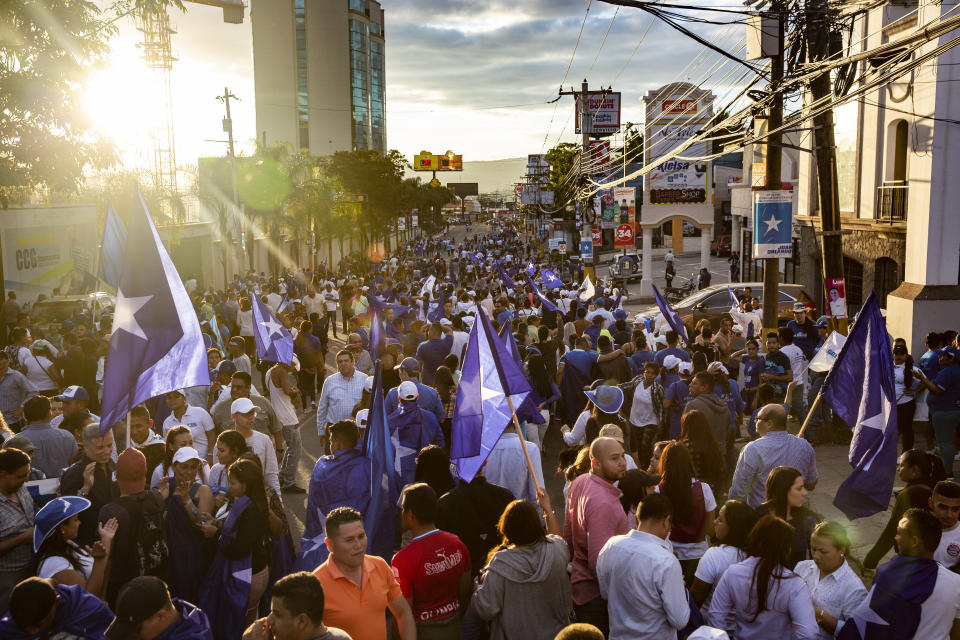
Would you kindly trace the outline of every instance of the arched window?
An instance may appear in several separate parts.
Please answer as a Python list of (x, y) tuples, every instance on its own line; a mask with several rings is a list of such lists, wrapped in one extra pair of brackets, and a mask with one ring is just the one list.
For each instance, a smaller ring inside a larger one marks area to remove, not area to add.
[(896, 261), (888, 257), (881, 257), (876, 260), (874, 266), (874, 290), (878, 298), (882, 308), (886, 308), (887, 295), (901, 284), (901, 279), (899, 273), (899, 267)]
[(854, 313), (858, 312), (863, 303), (863, 268), (860, 262), (847, 256), (843, 256), (843, 268), (845, 279), (845, 290), (848, 313), (851, 317)]

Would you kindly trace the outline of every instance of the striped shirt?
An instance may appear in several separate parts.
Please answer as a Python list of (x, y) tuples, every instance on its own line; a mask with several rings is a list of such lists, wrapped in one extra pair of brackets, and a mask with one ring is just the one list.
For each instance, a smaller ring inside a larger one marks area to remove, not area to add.
[(792, 467), (800, 472), (806, 485), (818, 480), (814, 448), (805, 439), (797, 437), (785, 431), (775, 430), (748, 444), (742, 450), (736, 466), (729, 493), (729, 499), (744, 499), (751, 507), (756, 508), (764, 501), (766, 480), (771, 470), (778, 466)]
[[(0, 540), (5, 540), (20, 534), (25, 530), (34, 528), (34, 504), (26, 486), (22, 486), (17, 493), (18, 503), (0, 494)], [(27, 543), (13, 548), (5, 554), (0, 555), (0, 572), (9, 572), (21, 570), (31, 565), (35, 561), (31, 543)]]
[(364, 384), (369, 376), (359, 371), (355, 371), (352, 377), (348, 379), (338, 372), (328, 377), (324, 380), (320, 399), (317, 410), (317, 422), (319, 435), (326, 435), (326, 425), (352, 418), (352, 411), (355, 405), (361, 400)]

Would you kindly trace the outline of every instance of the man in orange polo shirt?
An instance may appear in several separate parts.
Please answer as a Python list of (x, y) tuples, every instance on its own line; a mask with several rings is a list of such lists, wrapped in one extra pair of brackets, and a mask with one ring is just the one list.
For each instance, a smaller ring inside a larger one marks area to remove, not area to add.
[(389, 607), (397, 621), (402, 640), (416, 640), (416, 627), (412, 611), (389, 565), (381, 557), (366, 555), (367, 539), (360, 513), (351, 507), (339, 507), (328, 514), (326, 520), (326, 545), (331, 555), (314, 572), (322, 585), (325, 596), (324, 623), (344, 630), (355, 640), (386, 640), (387, 634), (384, 611)]

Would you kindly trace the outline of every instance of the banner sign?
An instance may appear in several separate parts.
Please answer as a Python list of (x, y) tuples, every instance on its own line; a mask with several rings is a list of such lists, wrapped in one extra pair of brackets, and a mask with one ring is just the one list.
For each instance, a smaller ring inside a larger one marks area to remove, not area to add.
[(593, 226), (591, 232), (591, 238), (593, 246), (602, 246), (602, 231), (601, 227), (597, 226)]
[(753, 259), (780, 258), (790, 258), (792, 254), (792, 191), (760, 191), (754, 192), (753, 241)]
[(619, 221), (619, 213), (615, 208), (615, 201), (613, 189), (609, 189), (600, 192), (599, 200), (601, 208), (600, 214), (601, 220), (601, 229), (614, 229)]
[[(707, 174), (708, 163), (704, 162), (694, 162), (678, 159), (671, 159), (656, 166), (649, 175), (650, 204), (706, 204)], [(696, 136), (701, 125), (669, 124), (671, 125), (652, 125), (651, 130), (651, 158), (656, 158), (668, 153), (689, 139)], [(706, 142), (701, 142), (693, 145), (683, 152), (684, 157), (706, 156)]]
[(620, 92), (588, 92), (587, 96), (586, 115), (586, 127), (581, 127), (581, 97), (578, 93), (575, 100), (576, 118), (576, 134), (587, 133), (597, 135), (609, 135), (617, 132), (620, 127), (620, 116), (621, 96)]
[(591, 140), (589, 144), (588, 159), (585, 169), (587, 173), (606, 173), (610, 168), (610, 142), (607, 140)]
[(528, 184), (523, 186), (520, 196), (520, 203), (524, 205), (534, 205), (538, 204), (547, 205), (552, 205), (554, 202), (554, 191), (541, 191), (539, 185), (533, 184)]
[(614, 248), (634, 248), (635, 244), (634, 239), (634, 232), (632, 223), (624, 223), (617, 226), (614, 236)]
[(837, 319), (847, 318), (847, 309), (845, 295), (845, 280), (842, 278), (825, 278), (825, 290), (827, 293), (827, 303), (829, 315)]
[(593, 245), (592, 240), (588, 239), (589, 240), (580, 240), (580, 253), (583, 258), (588, 258), (592, 257), (593, 253)]
[(631, 187), (618, 187), (614, 189), (614, 204), (615, 212), (619, 217), (619, 221), (621, 224), (633, 221), (635, 209), (635, 188)]

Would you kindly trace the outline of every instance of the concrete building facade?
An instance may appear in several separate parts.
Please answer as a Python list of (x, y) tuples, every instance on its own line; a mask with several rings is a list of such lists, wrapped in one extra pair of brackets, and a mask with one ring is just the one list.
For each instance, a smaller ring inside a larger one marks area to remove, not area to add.
[(316, 156), (326, 156), (340, 150), (369, 149), (386, 152), (384, 46), (384, 12), (376, 0), (251, 0), (257, 139), (270, 145), (280, 142), (290, 143), (294, 149)]

